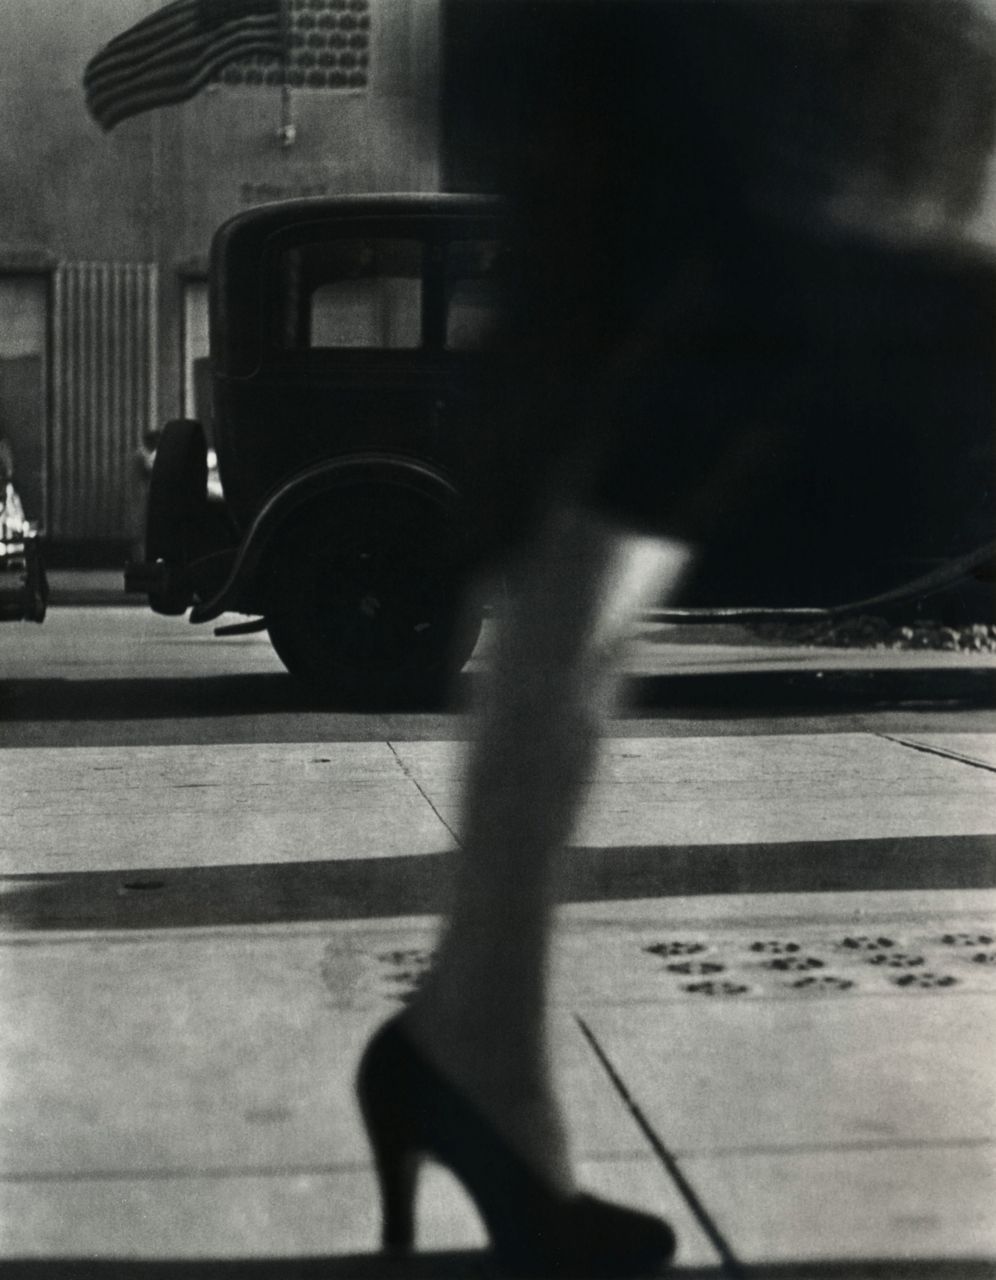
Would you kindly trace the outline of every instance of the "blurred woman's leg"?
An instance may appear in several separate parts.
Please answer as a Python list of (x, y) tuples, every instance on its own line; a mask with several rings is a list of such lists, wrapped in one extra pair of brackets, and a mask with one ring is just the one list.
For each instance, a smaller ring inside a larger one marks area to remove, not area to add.
[(592, 771), (599, 735), (617, 689), (620, 647), (639, 608), (673, 594), (691, 562), (691, 550), (682, 543), (623, 534), (596, 516), (574, 508), (551, 513), (512, 577), (469, 762), (462, 834), (450, 912), (433, 971), (408, 1014), (409, 1032), (426, 1053), (552, 1185), (569, 1186), (570, 1168), (563, 1129), (550, 1080), (546, 1043), (547, 966), (556, 856), (570, 836)]

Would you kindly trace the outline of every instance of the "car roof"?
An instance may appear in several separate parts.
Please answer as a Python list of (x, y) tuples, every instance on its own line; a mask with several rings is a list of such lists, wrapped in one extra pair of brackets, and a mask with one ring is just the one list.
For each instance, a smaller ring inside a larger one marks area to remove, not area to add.
[(393, 234), (391, 223), (405, 221), (405, 234), (446, 239), (464, 223), (473, 235), (496, 236), (507, 215), (507, 205), (497, 197), (484, 194), (450, 193), (376, 193), (288, 200), (257, 206), (236, 215), (221, 225), (212, 239), (209, 274), (211, 305), (211, 355), (216, 368), (232, 370), (258, 340), (263, 292), (260, 273), (255, 268), (273, 237), (287, 235), (307, 237), (312, 227), (320, 238), (330, 224), (360, 221), (362, 234)]
[(398, 218), (454, 219), (502, 216), (506, 207), (499, 197), (485, 194), (416, 192), (412, 193), (367, 193), (328, 197), (312, 197), (278, 201), (253, 207), (234, 216), (221, 225), (215, 233), (213, 249), (215, 253), (230, 250), (237, 244), (251, 242), (295, 225), (368, 217), (389, 219)]

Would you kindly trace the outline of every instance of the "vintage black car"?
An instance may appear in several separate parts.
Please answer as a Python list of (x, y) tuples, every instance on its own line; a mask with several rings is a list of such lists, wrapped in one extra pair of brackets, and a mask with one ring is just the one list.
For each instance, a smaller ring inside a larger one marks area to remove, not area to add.
[[(214, 238), (210, 266), (211, 449), (202, 423), (176, 420), (164, 427), (150, 478), (145, 562), (128, 566), (126, 586), (147, 593), (152, 609), (203, 623), (235, 611), (254, 619), (223, 630), (266, 629), (286, 668), (324, 695), (365, 704), (438, 694), (472, 650), (480, 628), (459, 605), (478, 544), (476, 497), (517, 490), (513, 468), (527, 465), (502, 453), (501, 404), (512, 384), (493, 337), (510, 280), (508, 219), (499, 201), (479, 195), (405, 195), (292, 201), (255, 208), (222, 225)], [(950, 568), (974, 572), (965, 609), (990, 612), (992, 541), (994, 280), (991, 265), (868, 248), (850, 251), (848, 266), (870, 300), (840, 362), (841, 402), (815, 392), (799, 427), (820, 441), (811, 471), (747, 530), (731, 524), (729, 540), (713, 545), (683, 603), (716, 616), (743, 617), (743, 610), (843, 610), (885, 597), (910, 608), (908, 582), (927, 572), (932, 593)], [(859, 464), (849, 470), (833, 463), (838, 448)], [(477, 484), (487, 469), (514, 482)]]
[(256, 617), (289, 670), (323, 693), (358, 702), (417, 697), (439, 688), (472, 650), (480, 626), (460, 621), (469, 534), (463, 479), (469, 455), (481, 447), (482, 353), (502, 290), (502, 208), (486, 196), (410, 195), (294, 201), (252, 209), (221, 226), (212, 243), (209, 280), (212, 433), (223, 500), (208, 499), (208, 442), (202, 423), (171, 421), (162, 432), (150, 481), (145, 562), (126, 569), (127, 589), (147, 592), (152, 609), (206, 623), (231, 610)]

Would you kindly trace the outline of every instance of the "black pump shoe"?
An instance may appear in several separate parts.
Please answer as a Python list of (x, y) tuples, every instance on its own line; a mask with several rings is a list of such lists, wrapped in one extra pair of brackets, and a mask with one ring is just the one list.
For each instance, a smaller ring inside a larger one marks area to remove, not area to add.
[(414, 1241), (414, 1193), (420, 1159), (429, 1155), (448, 1168), (460, 1181), (476, 1204), (488, 1232), (501, 1269), (520, 1277), (568, 1277), (579, 1280), (657, 1276), (673, 1255), (676, 1240), (668, 1224), (656, 1217), (583, 1194), (564, 1196), (551, 1190), (502, 1139), (484, 1117), (419, 1053), (396, 1018), (384, 1025), (367, 1046), (357, 1075), (357, 1093), (374, 1156), (382, 1199), (384, 1250), (410, 1252)]

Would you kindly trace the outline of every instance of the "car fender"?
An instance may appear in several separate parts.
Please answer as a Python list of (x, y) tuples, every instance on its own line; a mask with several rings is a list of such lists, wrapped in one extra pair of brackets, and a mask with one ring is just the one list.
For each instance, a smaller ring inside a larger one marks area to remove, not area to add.
[(219, 590), (208, 599), (194, 603), (190, 613), (191, 623), (207, 622), (230, 610), (239, 611), (246, 587), (253, 582), (265, 553), (291, 517), (305, 506), (345, 485), (372, 481), (418, 487), (455, 506), (460, 502), (460, 491), (444, 472), (432, 465), (410, 456), (371, 452), (347, 455), (315, 464), (280, 485), (268, 498), (253, 519), (238, 546), (229, 573)]

